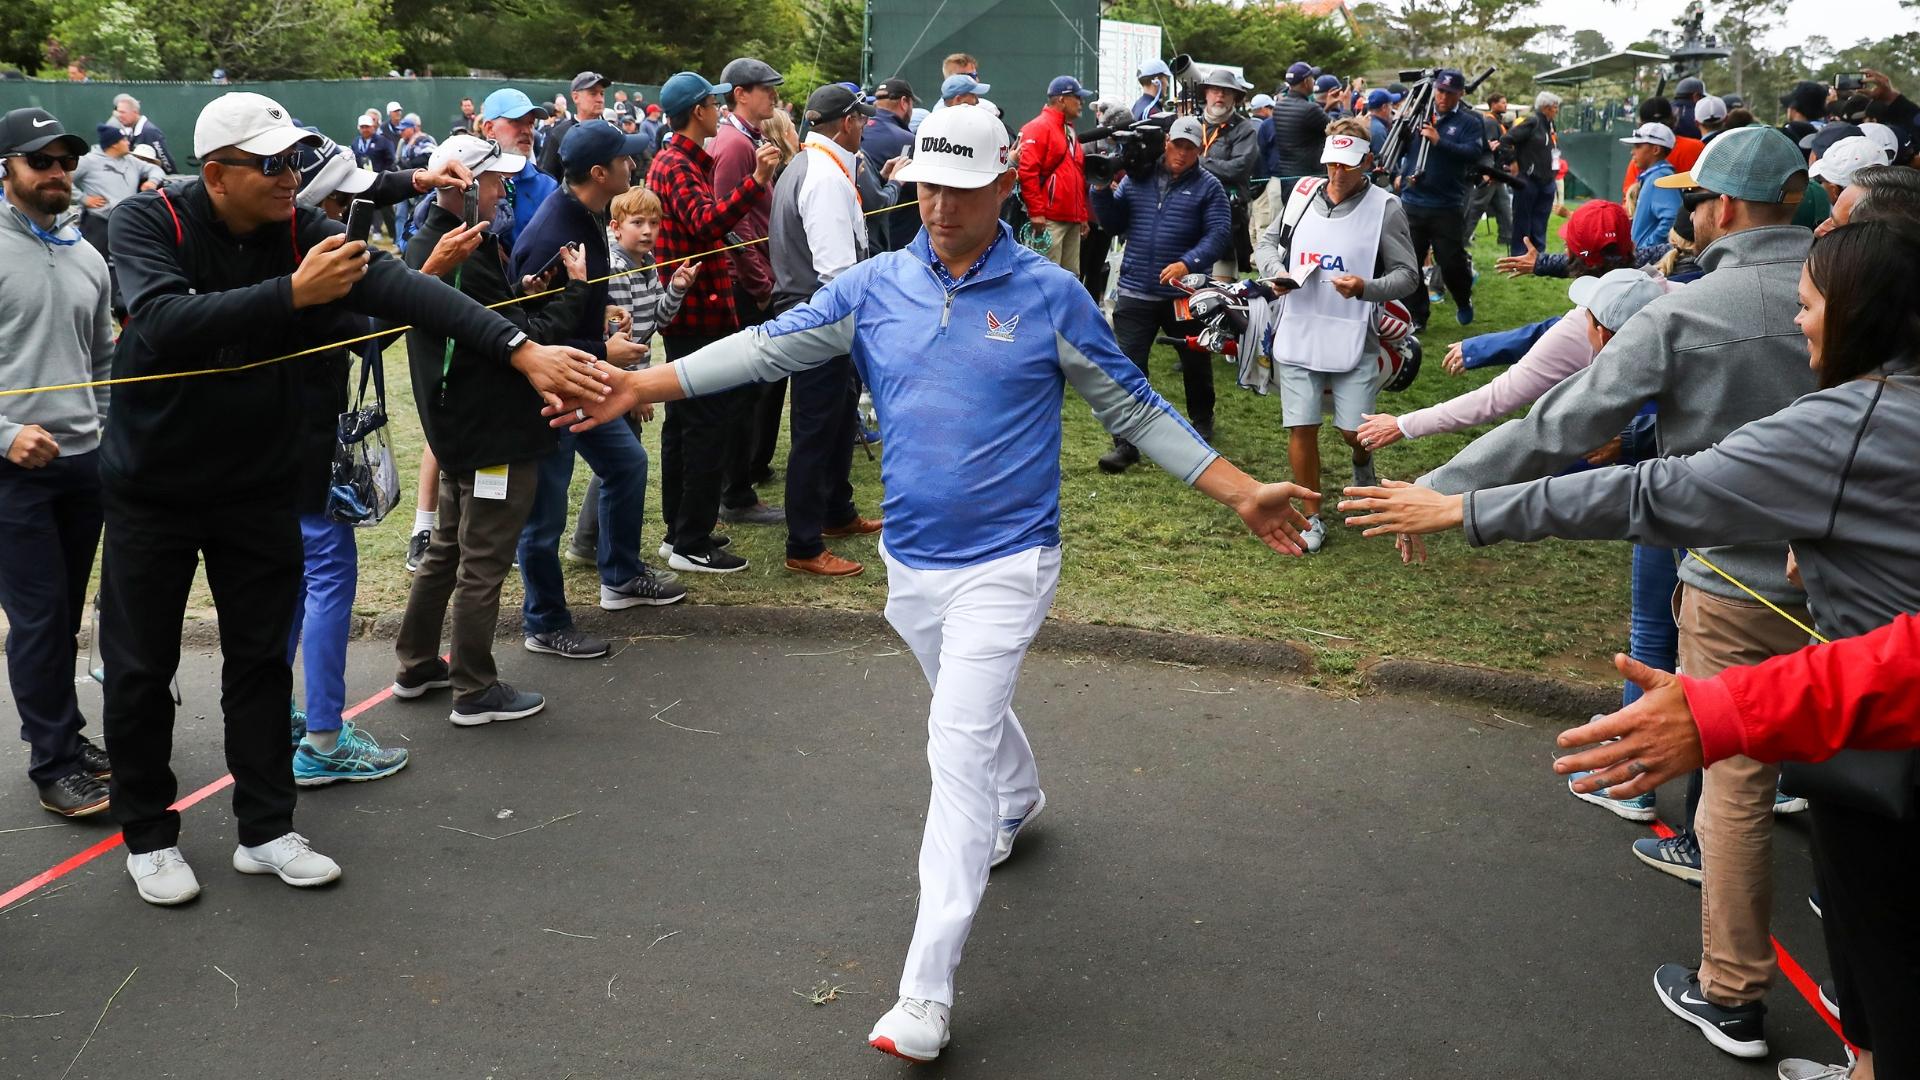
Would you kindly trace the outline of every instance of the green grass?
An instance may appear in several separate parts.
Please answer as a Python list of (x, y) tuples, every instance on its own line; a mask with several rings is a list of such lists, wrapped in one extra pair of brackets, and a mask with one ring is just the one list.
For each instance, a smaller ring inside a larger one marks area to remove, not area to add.
[[(1388, 541), (1368, 541), (1338, 526), (1327, 549), (1309, 559), (1276, 556), (1249, 537), (1234, 515), (1147, 465), (1111, 478), (1094, 466), (1108, 442), (1084, 403), (1069, 392), (1064, 404), (1065, 438), (1061, 500), (1065, 555), (1054, 616), (1081, 622), (1296, 641), (1315, 649), (1324, 676), (1342, 678), (1372, 657), (1395, 656), (1470, 663), (1598, 682), (1609, 682), (1604, 658), (1625, 642), (1628, 554), (1624, 545), (1556, 542), (1472, 550), (1456, 536), (1433, 537), (1426, 566), (1402, 567)], [(734, 549), (753, 561), (749, 571), (723, 576), (683, 575), (695, 603), (791, 605), (878, 611), (884, 604), (886, 583), (873, 538), (835, 542), (833, 550), (868, 564), (861, 577), (830, 581), (791, 574), (782, 568), (784, 529), (738, 527)], [(1223, 363), (1216, 369), (1218, 446), (1233, 461), (1262, 480), (1288, 478), (1278, 396), (1259, 397), (1237, 389)], [(1476, 292), (1477, 332), (1511, 327), (1566, 310), (1564, 282), (1502, 279), (1491, 271), (1497, 253), (1488, 222), (1474, 250), (1483, 274)], [(358, 613), (372, 615), (400, 609), (410, 581), (401, 564), (411, 523), (412, 473), (407, 471), (407, 497), (383, 525), (361, 533)], [(1381, 410), (1402, 413), (1462, 393), (1494, 374), (1446, 375), (1439, 364), (1447, 344), (1464, 336), (1447, 303), (1437, 304), (1422, 374), (1412, 388), (1381, 399)], [(393, 441), (403, 464), (416, 464), (422, 440), (407, 378), (404, 344), (388, 351)], [(1379, 454), (1381, 476), (1410, 479), (1442, 463), (1477, 431), (1395, 444)], [(643, 435), (654, 465), (642, 550), (650, 562), (660, 541), (657, 421)], [(1349, 477), (1349, 455), (1330, 427), (1323, 431), (1324, 490), (1331, 496)], [(873, 515), (880, 504), (879, 465), (856, 450), (853, 475), (860, 508)], [(1185, 399), (1168, 348), (1153, 358), (1153, 383), (1178, 406)], [(578, 604), (592, 603), (596, 578), (589, 570), (567, 567), (569, 592)], [(504, 603), (519, 604), (518, 575), (509, 577)], [(778, 480), (761, 493), (772, 503), (784, 501)], [(575, 506), (585, 486), (587, 469), (575, 470)]]

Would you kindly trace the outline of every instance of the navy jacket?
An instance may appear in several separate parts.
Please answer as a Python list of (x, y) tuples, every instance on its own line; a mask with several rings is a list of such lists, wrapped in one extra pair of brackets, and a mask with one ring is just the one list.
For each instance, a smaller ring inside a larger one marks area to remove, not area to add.
[[(518, 234), (511, 255), (509, 280), (515, 282), (545, 266), (566, 243), (584, 244), (588, 280), (605, 279), (611, 272), (606, 224), (564, 186), (547, 198)], [(589, 352), (604, 361), (606, 357), (604, 313), (611, 293), (606, 282), (601, 280), (589, 286), (589, 294), (576, 326), (560, 343)]]
[(393, 142), (377, 131), (374, 135), (354, 138), (351, 148), (358, 164), (363, 167), (371, 166), (372, 170), (378, 173), (389, 172), (396, 168), (396, 154)]
[[(905, 122), (889, 111), (880, 110), (867, 123), (862, 136), (862, 149), (871, 178), (876, 186), (882, 186), (880, 171), (890, 159), (911, 151), (913, 136)], [(898, 210), (869, 220), (869, 235), (886, 242), (874, 246), (874, 253), (884, 250), (898, 250), (907, 246), (918, 233), (920, 226), (919, 214), (912, 210)], [(918, 197), (913, 184), (903, 184), (899, 191), (899, 201), (911, 201)], [(865, 210), (875, 209), (875, 203), (866, 203)]]
[(1196, 165), (1165, 184), (1165, 168), (1157, 168), (1153, 181), (1141, 186), (1131, 176), (1123, 179), (1117, 190), (1101, 186), (1094, 193), (1093, 210), (1107, 230), (1128, 237), (1119, 281), (1122, 292), (1134, 295), (1172, 298), (1183, 294), (1180, 290), (1159, 283), (1159, 272), (1176, 261), (1185, 262), (1192, 272), (1204, 273), (1232, 251), (1231, 209), (1226, 191), (1217, 178)]
[[(1462, 105), (1439, 117), (1435, 124), (1440, 138), (1430, 146), (1426, 169), (1416, 182), (1408, 182), (1400, 193), (1406, 207), (1432, 209), (1464, 208), (1469, 188), (1465, 173), (1488, 149), (1484, 134), (1484, 125), (1478, 113)], [(1412, 168), (1419, 147), (1430, 145), (1415, 132), (1402, 159), (1403, 173)]]

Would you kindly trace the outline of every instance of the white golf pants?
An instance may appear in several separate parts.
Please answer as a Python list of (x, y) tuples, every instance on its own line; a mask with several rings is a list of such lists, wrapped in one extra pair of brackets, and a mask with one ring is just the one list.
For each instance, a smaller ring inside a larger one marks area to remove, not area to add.
[(933, 693), (928, 719), (931, 796), (919, 860), (920, 895), (917, 919), (900, 986), (900, 995), (953, 1004), (953, 977), (985, 888), (998, 819), (1022, 815), (1040, 794), (1037, 769), (1028, 740), (1011, 707), (1021, 663), (1050, 606), (1059, 575), (1060, 548), (1034, 548), (979, 565), (954, 570), (918, 570), (889, 557), (882, 546), (889, 577), (888, 620), (920, 662)]

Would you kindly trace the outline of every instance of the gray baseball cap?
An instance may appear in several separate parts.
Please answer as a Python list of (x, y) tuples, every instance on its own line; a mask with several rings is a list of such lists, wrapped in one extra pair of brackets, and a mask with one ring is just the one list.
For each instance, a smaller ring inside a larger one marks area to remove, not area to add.
[(1185, 140), (1198, 147), (1204, 145), (1205, 136), (1204, 127), (1199, 119), (1190, 115), (1177, 118), (1169, 128), (1168, 140)]
[(576, 92), (596, 88), (603, 88), (610, 84), (610, 80), (605, 76), (596, 72), (584, 71), (577, 74), (570, 83), (570, 90)]
[(1647, 304), (1666, 294), (1662, 286), (1644, 272), (1638, 269), (1622, 268), (1597, 277), (1589, 276), (1576, 279), (1569, 287), (1569, 298), (1575, 304), (1586, 308), (1601, 326), (1616, 333)]
[(749, 57), (741, 57), (730, 61), (722, 70), (721, 81), (727, 83), (736, 88), (745, 86), (768, 85), (774, 86), (783, 85), (784, 76), (764, 61)]

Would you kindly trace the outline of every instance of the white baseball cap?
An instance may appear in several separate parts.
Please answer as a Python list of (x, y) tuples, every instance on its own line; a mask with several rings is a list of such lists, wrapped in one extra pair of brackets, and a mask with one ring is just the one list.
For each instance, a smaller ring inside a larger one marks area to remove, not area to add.
[(223, 147), (232, 147), (242, 152), (267, 157), (278, 155), (298, 143), (319, 145), (323, 137), (319, 133), (297, 127), (285, 109), (272, 99), (256, 93), (230, 92), (213, 99), (200, 112), (194, 131), (194, 156), (202, 159)]
[(135, 143), (130, 150), (131, 155), (159, 167), (163, 164), (160, 158), (158, 150), (154, 145), (143, 143)]
[(1886, 157), (1885, 163), (1890, 163), (1898, 156), (1900, 144), (1899, 136), (1890, 126), (1876, 122), (1866, 122), (1859, 125), (1862, 136), (1875, 143), (1884, 153)]
[(1321, 163), (1338, 163), (1351, 167), (1359, 165), (1361, 161), (1371, 150), (1370, 141), (1349, 135), (1333, 135), (1326, 138), (1320, 159)]
[(386, 106), (386, 111), (389, 113), (396, 111), (402, 111), (402, 107), (400, 103), (396, 101), (389, 101)]
[(507, 152), (496, 142), (468, 134), (456, 134), (438, 144), (430, 158), (428, 168), (435, 171), (451, 160), (457, 160), (475, 175), (486, 172), (517, 174), (524, 170), (527, 160), (523, 155)]
[(912, 160), (896, 176), (901, 181), (977, 190), (992, 183), (1007, 170), (1010, 154), (1006, 130), (998, 118), (977, 105), (956, 105), (933, 112), (922, 122), (915, 136)]
[(1702, 97), (1695, 103), (1694, 114), (1697, 121), (1723, 120), (1727, 117), (1729, 110), (1724, 100), (1718, 96), (1708, 95)]
[(1574, 304), (1586, 308), (1600, 325), (1616, 333), (1648, 303), (1666, 294), (1662, 286), (1642, 270), (1624, 268), (1611, 271), (1603, 276), (1578, 278), (1570, 284), (1568, 296)]
[(331, 194), (362, 194), (370, 188), (380, 174), (359, 168), (354, 155), (327, 139), (318, 149), (303, 151), (301, 168), (303, 179), (295, 201), (304, 206), (318, 206)]
[(1866, 136), (1850, 136), (1835, 143), (1809, 168), (1809, 178), (1817, 180), (1825, 180), (1843, 188), (1851, 185), (1855, 174), (1864, 167), (1888, 164), (1888, 157), (1879, 145)]
[(1675, 134), (1667, 125), (1655, 122), (1640, 125), (1631, 135), (1620, 139), (1621, 144), (1647, 144), (1656, 145), (1672, 150), (1676, 144)]
[(1262, 108), (1275, 106), (1275, 102), (1272, 96), (1262, 93), (1253, 96), (1247, 104), (1248, 111), (1252, 112)]

